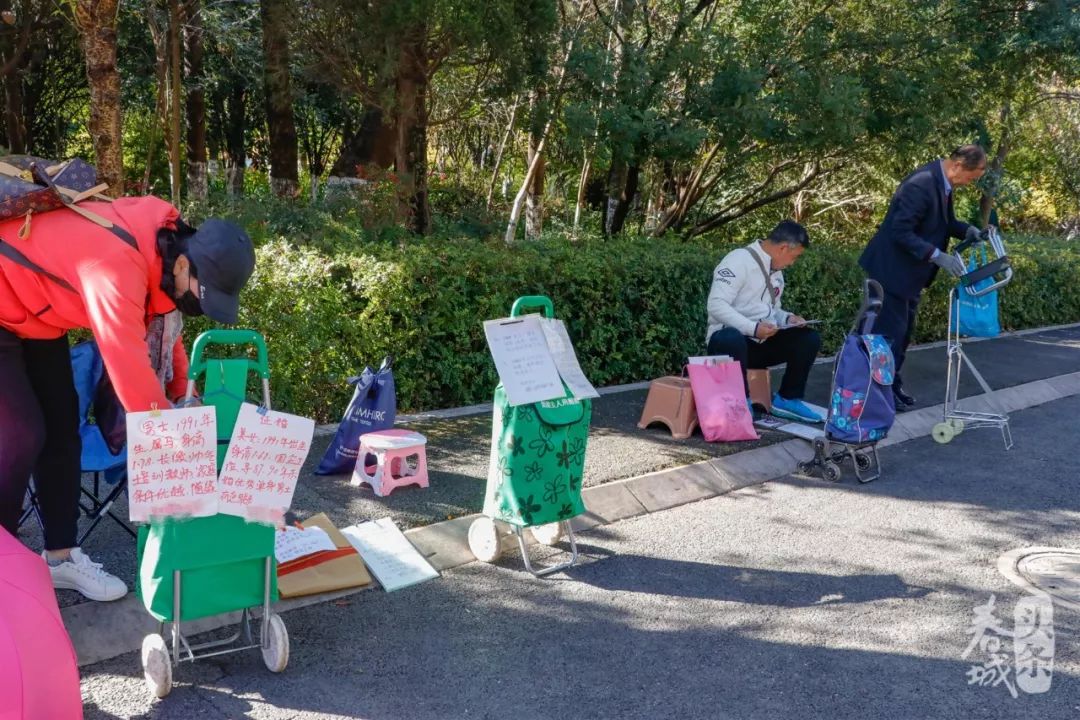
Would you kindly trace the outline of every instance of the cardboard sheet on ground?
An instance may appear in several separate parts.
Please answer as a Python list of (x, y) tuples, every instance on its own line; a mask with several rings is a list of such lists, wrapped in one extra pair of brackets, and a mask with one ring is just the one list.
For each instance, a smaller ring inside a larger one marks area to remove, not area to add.
[(203, 517), (217, 514), (218, 508), (216, 410), (212, 407), (196, 407), (147, 412), (128, 413), (126, 417), (128, 447), (127, 464), (129, 483), (129, 517), (132, 522), (145, 522), (153, 518), (178, 517)]
[(320, 551), (285, 562), (279, 561), (277, 568), (279, 594), (284, 598), (303, 596), (367, 585), (371, 583), (371, 577), (360, 555), (345, 536), (338, 530), (324, 513), (319, 513), (302, 522), (305, 534), (317, 530), (326, 535), (332, 543), (332, 549)]
[(239, 412), (219, 479), (219, 512), (279, 526), (283, 523), (284, 513), (291, 504), (300, 470), (309, 452), (314, 431), (314, 420), (271, 410), (264, 411), (250, 403), (243, 403)]
[(387, 592), (396, 590), (438, 577), (440, 575), (415, 548), (389, 517), (344, 528), (342, 533), (356, 549), (370, 570)]

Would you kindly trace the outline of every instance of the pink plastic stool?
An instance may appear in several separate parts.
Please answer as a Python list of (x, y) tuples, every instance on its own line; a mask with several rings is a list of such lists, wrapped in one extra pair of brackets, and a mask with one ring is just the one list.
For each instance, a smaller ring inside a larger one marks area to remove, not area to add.
[[(367, 433), (360, 436), (360, 444), (351, 483), (355, 487), (365, 483), (371, 486), (376, 496), (385, 497), (395, 488), (415, 484), (425, 488), (429, 486), (429, 481), (426, 462), (426, 438), (419, 433), (402, 429), (391, 429)], [(365, 467), (367, 454), (375, 455), (376, 461), (374, 472), (370, 475)], [(407, 459), (415, 456), (415, 466), (410, 466)]]

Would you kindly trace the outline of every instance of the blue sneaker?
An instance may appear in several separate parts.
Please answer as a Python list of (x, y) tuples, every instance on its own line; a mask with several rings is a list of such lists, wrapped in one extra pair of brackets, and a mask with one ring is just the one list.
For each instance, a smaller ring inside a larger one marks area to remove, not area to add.
[(797, 421), (813, 423), (824, 423), (824, 418), (814, 411), (809, 408), (802, 400), (796, 399), (788, 399), (782, 398), (777, 392), (772, 399), (772, 414), (776, 416)]

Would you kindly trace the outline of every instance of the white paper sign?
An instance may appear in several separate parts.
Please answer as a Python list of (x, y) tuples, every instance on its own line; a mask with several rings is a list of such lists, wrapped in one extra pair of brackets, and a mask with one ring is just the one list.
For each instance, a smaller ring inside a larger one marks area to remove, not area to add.
[(132, 522), (144, 522), (154, 518), (185, 516), (202, 517), (217, 513), (217, 446), (216, 415), (214, 407), (196, 407), (149, 412), (127, 413), (127, 464), (129, 483), (129, 517)]
[(500, 378), (511, 406), (527, 404), (563, 397), (565, 393), (557, 368), (548, 347), (547, 341), (537, 315), (526, 315), (521, 317), (484, 321), (485, 335)]
[(275, 533), (275, 555), (277, 562), (281, 564), (319, 552), (337, 550), (336, 545), (323, 529), (316, 527), (303, 529), (292, 526), (287, 526), (283, 529)]
[(585, 376), (581, 368), (564, 324), (562, 320), (546, 318), (540, 318), (540, 324), (546, 338), (547, 344), (559, 374), (576, 399), (599, 398), (599, 394)]
[(387, 592), (396, 590), (438, 577), (438, 573), (407, 539), (389, 517), (348, 527), (341, 531), (362, 558), (370, 570)]
[(246, 519), (281, 526), (285, 512), (291, 504), (298, 475), (309, 452), (314, 430), (314, 420), (270, 410), (263, 413), (252, 403), (243, 403), (239, 412), (219, 479), (219, 512), (242, 517)]

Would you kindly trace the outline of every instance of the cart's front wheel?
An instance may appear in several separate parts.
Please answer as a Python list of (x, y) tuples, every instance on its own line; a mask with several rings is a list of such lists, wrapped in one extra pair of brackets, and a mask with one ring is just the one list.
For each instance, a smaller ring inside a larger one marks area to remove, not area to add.
[(142, 644), (141, 657), (145, 680), (147, 685), (156, 698), (163, 698), (169, 694), (172, 688), (172, 665), (168, 649), (164, 640), (161, 635), (156, 633), (145, 636)]
[(556, 545), (563, 537), (562, 522), (556, 522), (537, 526), (530, 528), (531, 533), (536, 542), (544, 545), (551, 546)]
[(963, 420), (955, 418), (948, 421), (954, 432), (954, 436), (961, 434), (965, 428), (965, 424)]
[(940, 444), (945, 444), (951, 441), (956, 435), (954, 428), (949, 422), (943, 422), (934, 425), (931, 435), (934, 440)]
[(468, 543), (471, 551), (478, 560), (489, 563), (495, 562), (500, 557), (500, 540), (497, 528), (493, 520), (489, 517), (484, 516), (476, 520), (470, 525), (468, 533)]
[(841, 468), (837, 463), (830, 460), (824, 463), (822, 467), (822, 474), (824, 479), (830, 482), (838, 482), (841, 478)]
[(862, 452), (857, 452), (855, 455), (855, 465), (859, 471), (868, 471), (872, 466), (873, 462), (870, 455)]
[(280, 673), (286, 668), (289, 658), (289, 639), (287, 629), (281, 617), (275, 613), (271, 613), (268, 618), (267, 631), (267, 637), (262, 638), (262, 655), (265, 665), (271, 672)]

